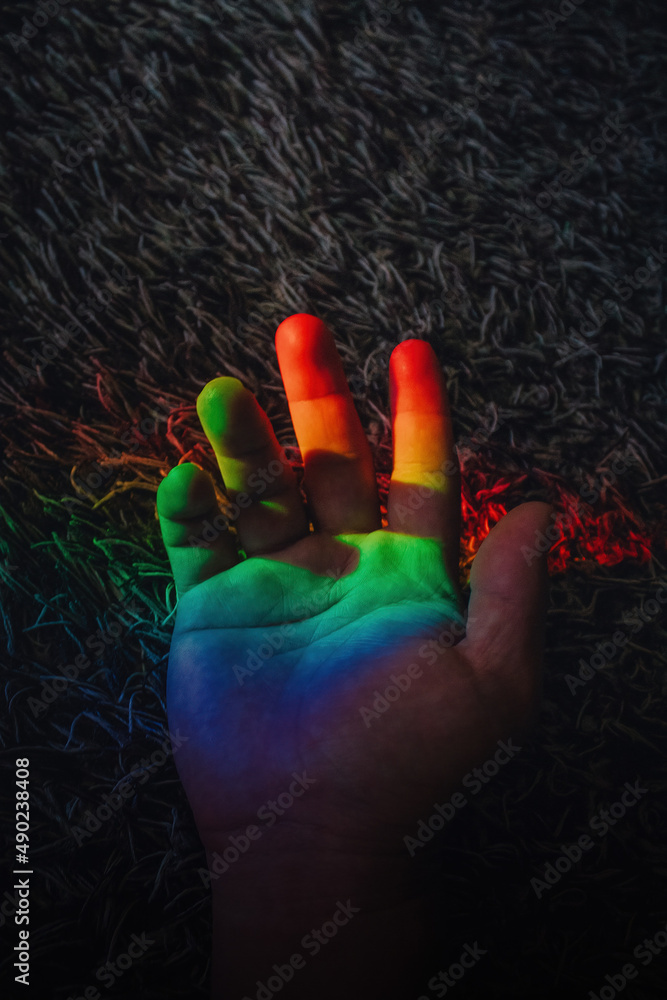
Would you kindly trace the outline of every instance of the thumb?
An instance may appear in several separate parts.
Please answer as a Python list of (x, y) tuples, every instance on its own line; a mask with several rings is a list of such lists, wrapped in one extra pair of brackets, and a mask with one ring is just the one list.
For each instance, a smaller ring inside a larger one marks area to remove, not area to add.
[(484, 540), (473, 562), (470, 579), (471, 590), (465, 639), (457, 647), (465, 655), (480, 682), (499, 708), (506, 704), (511, 719), (532, 723), (540, 699), (545, 620), (548, 594), (548, 578), (546, 554), (537, 547), (542, 534), (551, 525), (553, 509), (548, 503), (530, 502), (516, 507), (503, 517)]

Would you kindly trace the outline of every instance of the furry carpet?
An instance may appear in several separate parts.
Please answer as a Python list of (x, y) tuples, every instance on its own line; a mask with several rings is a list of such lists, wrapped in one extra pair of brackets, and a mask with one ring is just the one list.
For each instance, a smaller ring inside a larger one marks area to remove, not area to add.
[[(474, 941), (487, 952), (456, 986), (456, 998), (610, 997), (624, 965), (635, 966), (624, 997), (654, 1000), (667, 992), (665, 881), (667, 829), (665, 612), (654, 596), (667, 575), (665, 553), (667, 454), (665, 311), (665, 39), (658, 1), (532, 4), (506, 0), (428, 4), (262, 0), (75, 3), (2, 4), (0, 262), (2, 332), (0, 542), (2, 691), (3, 836), (8, 836), (0, 913), (6, 956), (17, 941), (12, 867), (15, 759), (30, 760), (31, 991), (20, 994), (8, 956), (1, 969), (18, 995), (55, 1000), (84, 996), (147, 998), (206, 997), (210, 941), (208, 892), (197, 873), (206, 861), (176, 771), (166, 726), (165, 675), (175, 596), (154, 510), (158, 481), (180, 460), (214, 467), (193, 406), (203, 384), (220, 373), (238, 375), (266, 408), (297, 469), (299, 461), (273, 347), (274, 329), (291, 312), (316, 313), (333, 329), (375, 454), (383, 496), (391, 463), (386, 362), (395, 343), (415, 335), (432, 342), (447, 375), (464, 478), (463, 584), (479, 542), (502, 513), (524, 499), (551, 499), (566, 516), (553, 553), (543, 710), (534, 736), (437, 839), (443, 971)], [(570, 868), (559, 858), (637, 780), (646, 791)], [(548, 863), (561, 865), (548, 888), (535, 888)], [(105, 964), (138, 951), (130, 966), (114, 975)], [(123, 780), (133, 781), (132, 797), (117, 798)], [(424, 997), (438, 993), (424, 969)]]

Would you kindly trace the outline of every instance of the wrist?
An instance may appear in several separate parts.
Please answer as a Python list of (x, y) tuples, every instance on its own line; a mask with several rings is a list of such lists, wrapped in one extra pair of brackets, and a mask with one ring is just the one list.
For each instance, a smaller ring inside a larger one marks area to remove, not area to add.
[[(282, 970), (282, 1000), (317, 997), (321, 1000), (343, 996), (402, 1000), (423, 985), (429, 943), (428, 896), (425, 869), (410, 858), (387, 854), (379, 856), (366, 844), (313, 844), (313, 837), (306, 843), (301, 831), (292, 831), (292, 838), (284, 834), (270, 849), (249, 851), (229, 866), (211, 881), (213, 916), (213, 1000), (269, 1000), (269, 993), (260, 989), (270, 978), (277, 987)], [(229, 842), (206, 848), (210, 872), (215, 875), (216, 857), (224, 858)]]

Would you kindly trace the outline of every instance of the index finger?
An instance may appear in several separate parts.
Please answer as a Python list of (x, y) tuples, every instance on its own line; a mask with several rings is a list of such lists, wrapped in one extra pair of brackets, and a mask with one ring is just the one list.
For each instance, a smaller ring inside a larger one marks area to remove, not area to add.
[(439, 362), (432, 347), (425, 340), (411, 339), (400, 343), (392, 353), (390, 360), (390, 389), (394, 459), (388, 502), (388, 526), (390, 530), (439, 540), (443, 546), (445, 562), (452, 585), (458, 589), (458, 570), (460, 535), (460, 472), (455, 448), (446, 388)]

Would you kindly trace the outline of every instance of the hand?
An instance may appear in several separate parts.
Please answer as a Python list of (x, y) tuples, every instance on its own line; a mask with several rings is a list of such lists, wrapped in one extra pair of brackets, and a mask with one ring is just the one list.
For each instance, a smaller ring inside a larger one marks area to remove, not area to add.
[[(218, 462), (227, 497), (238, 504), (234, 532), (226, 530), (211, 476), (189, 462), (174, 468), (158, 487), (158, 514), (179, 597), (168, 670), (168, 725), (189, 737), (175, 760), (210, 860), (253, 825), (262, 833), (213, 885), (217, 925), (230, 944), (227, 969), (223, 956), (213, 964), (216, 988), (246, 989), (295, 951), (319, 911), (322, 924), (340, 899), (355, 894), (366, 914), (386, 912), (397, 902), (409, 909), (415, 897), (414, 869), (402, 839), (504, 738), (520, 735), (538, 705), (546, 578), (543, 558), (528, 564), (521, 551), (549, 521), (549, 505), (529, 502), (507, 514), (483, 543), (472, 566), (470, 601), (464, 635), (458, 578), (460, 485), (445, 387), (436, 355), (424, 340), (406, 340), (391, 353), (390, 372), (394, 465), (383, 529), (371, 452), (353, 403), (331, 332), (314, 316), (299, 314), (287, 318), (275, 333), (278, 359), (304, 467), (305, 506), (297, 481), (264, 411), (236, 378), (215, 378), (197, 399), (198, 415)], [(284, 792), (303, 772), (311, 782), (270, 829), (258, 820), (258, 810)], [(294, 976), (293, 996), (325, 995), (324, 954)], [(376, 699), (392, 684), (392, 701)], [(361, 941), (365, 918), (355, 917)], [(203, 533), (210, 543), (192, 545)]]

